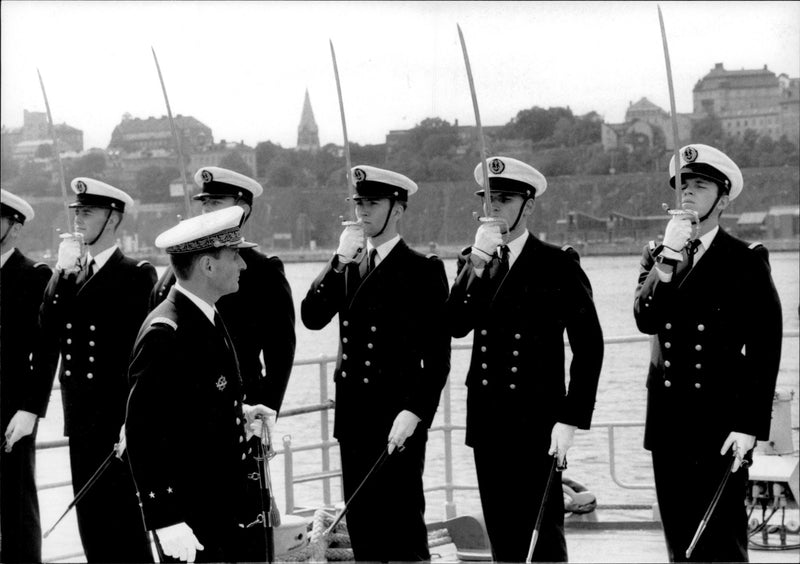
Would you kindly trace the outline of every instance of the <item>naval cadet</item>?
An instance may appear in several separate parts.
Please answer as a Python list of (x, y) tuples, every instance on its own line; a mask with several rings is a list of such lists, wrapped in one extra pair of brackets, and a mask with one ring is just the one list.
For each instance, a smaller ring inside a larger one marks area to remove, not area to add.
[[(257, 416), (266, 417), (273, 412), (263, 405), (250, 405), (242, 385), (235, 347), (215, 304), (221, 297), (238, 291), (240, 272), (247, 268), (239, 252), (254, 245), (245, 241), (240, 232), (243, 208), (234, 206), (187, 219), (157, 237), (155, 245), (167, 251), (177, 279), (166, 299), (150, 313), (139, 331), (129, 369), (132, 387), (128, 403), (126, 423), (127, 451), (147, 531), (154, 531), (163, 556), (185, 561), (225, 562), (266, 560), (263, 513), (251, 512), (247, 492), (254, 468), (246, 427)], [(262, 550), (257, 558), (250, 550), (259, 538)]]
[(345, 500), (349, 500), (383, 452), (390, 452), (384, 465), (371, 476), (348, 509), (347, 522), (355, 559), (374, 561), (413, 561), (430, 559), (424, 515), (425, 505), (422, 480), (427, 437), (450, 366), (450, 340), (443, 312), (449, 289), (442, 260), (435, 256), (425, 256), (411, 249), (398, 233), (398, 224), (406, 212), (409, 196), (417, 192), (417, 184), (399, 173), (370, 166), (357, 166), (351, 170), (354, 181), (357, 222), (344, 227), (337, 251), (310, 288), (301, 305), (301, 317), (307, 329), (322, 330), (338, 313), (340, 345), (334, 376), (336, 387), (336, 405), (334, 435), (339, 440)]
[[(223, 296), (216, 305), (223, 316), (236, 348), (245, 389), (253, 402), (262, 403), (279, 413), (292, 368), (296, 348), (295, 313), (291, 289), (286, 278), (282, 261), (276, 256), (268, 256), (254, 248), (243, 248), (239, 254), (248, 267), (241, 274), (238, 292)], [(195, 173), (194, 180), (202, 191), (192, 199), (200, 201), (203, 213), (236, 205), (245, 209), (244, 222), (250, 217), (254, 199), (262, 195), (263, 189), (258, 182), (237, 172), (217, 167), (202, 167)], [(154, 287), (150, 300), (151, 309), (164, 300), (175, 281), (175, 273), (168, 268)]]
[[(570, 247), (561, 248), (541, 241), (529, 232), (526, 224), (534, 209), (535, 198), (542, 196), (548, 186), (545, 178), (536, 168), (515, 159), (500, 156), (487, 159), (491, 205), (476, 232), (475, 243), (460, 254), (459, 269), (447, 304), (452, 336), (459, 338), (473, 332), (472, 357), (466, 381), (467, 389), (466, 444), (473, 448), (483, 514), (495, 561), (525, 561), (542, 498), (546, 500), (534, 561), (567, 561), (567, 551), (563, 526), (564, 505), (560, 477), (547, 482), (556, 455), (562, 467), (576, 429), (589, 429), (603, 357), (603, 337), (594, 304), (590, 282), (580, 265), (577, 253)], [(566, 330), (572, 352), (568, 388), (565, 382), (564, 334)], [(484, 187), (484, 176), (481, 163), (474, 170), (475, 181)], [(476, 193), (483, 199), (484, 190)]]
[[(133, 204), (131, 197), (120, 189), (95, 179), (81, 177), (72, 180), (71, 187), (77, 198), (68, 206), (75, 211), (74, 234), (63, 234), (56, 269), (47, 286), (40, 312), (40, 323), (51, 347), (61, 354), (60, 379), (64, 412), (65, 434), (68, 438), (73, 489), (77, 494), (101, 465), (117, 443), (123, 443), (120, 437), (128, 394), (127, 367), (136, 334), (147, 313), (148, 298), (156, 279), (155, 269), (150, 263), (127, 258), (116, 243), (117, 231), (125, 213)], [(151, 557), (127, 465), (116, 459), (76, 506), (78, 527), (86, 558), (90, 562), (148, 561)]]
[(3, 189), (0, 199), (0, 322), (0, 421), (5, 447), (0, 452), (0, 562), (41, 562), (41, 525), (35, 475), (35, 442), (39, 418), (46, 415), (55, 371), (55, 358), (42, 349), (38, 317), (44, 291), (52, 272), (45, 263), (32, 261), (15, 246), (24, 226), (34, 218), (34, 209), (23, 199)]
[(660, 246), (652, 242), (643, 251), (633, 311), (639, 331), (653, 336), (647, 385), (648, 395), (644, 447), (652, 453), (656, 491), (670, 561), (683, 561), (695, 531), (728, 468), (733, 471), (717, 507), (690, 560), (747, 562), (747, 520), (744, 502), (748, 473), (741, 460), (749, 458), (757, 439), (768, 440), (773, 396), (779, 367), (782, 338), (781, 305), (771, 276), (767, 250), (759, 243), (749, 244), (730, 235), (720, 225), (720, 215), (744, 188), (740, 168), (720, 150), (703, 144), (691, 144), (680, 149), (680, 186), (675, 187), (675, 158), (669, 164), (670, 184), (681, 191), (681, 206), (687, 213), (672, 215)]

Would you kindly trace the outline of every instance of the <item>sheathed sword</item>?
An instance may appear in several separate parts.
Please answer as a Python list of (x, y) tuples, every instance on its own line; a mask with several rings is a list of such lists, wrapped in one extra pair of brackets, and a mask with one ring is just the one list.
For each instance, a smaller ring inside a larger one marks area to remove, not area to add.
[(478, 136), (482, 170), (483, 174), (484, 202), (485, 213), (487, 217), (492, 217), (492, 209), (489, 176), (488, 178), (487, 154), (477, 98), (469, 57), (463, 33), (458, 23), (457, 25), (458, 32), (467, 74), (475, 117), (477, 136)]
[(163, 77), (155, 50), (151, 47), (152, 52), (157, 70), (165, 102), (172, 135), (176, 148), (178, 159), (178, 167), (180, 171), (183, 188), (185, 210), (187, 218), (192, 217), (191, 208), (185, 170), (185, 165), (182, 152), (180, 140), (173, 117)]
[(56, 527), (70, 511), (86, 494), (90, 489), (99, 479), (102, 475), (113, 462), (114, 459), (117, 455), (117, 445), (115, 444), (113, 449), (99, 467), (79, 491), (76, 495), (73, 500), (55, 523), (43, 534), (43, 538), (47, 538)]
[(65, 233), (69, 233), (73, 230), (70, 221), (70, 216), (68, 204), (68, 199), (66, 185), (65, 174), (59, 148), (58, 141), (50, 108), (48, 99), (41, 74), (37, 67), (37, 73), (43, 96), (47, 115), (49, 128), (53, 143), (53, 151), (57, 159), (59, 172), (59, 177), (63, 203), (65, 213), (66, 229)]
[(558, 466), (558, 458), (556, 453), (553, 457), (548, 475), (548, 477), (535, 523), (534, 529), (532, 533), (526, 560), (526, 564), (531, 564), (535, 548), (538, 542), (541, 526), (550, 489), (555, 475), (564, 468)]

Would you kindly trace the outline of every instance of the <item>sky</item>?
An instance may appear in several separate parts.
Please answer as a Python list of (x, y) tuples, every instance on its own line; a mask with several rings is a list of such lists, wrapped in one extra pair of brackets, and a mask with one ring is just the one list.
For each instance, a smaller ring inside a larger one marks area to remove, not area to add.
[(329, 41), (335, 46), (350, 142), (362, 144), (383, 143), (389, 130), (411, 128), (429, 116), (469, 126), (476, 123), (456, 24), (460, 25), (466, 39), (483, 125), (504, 125), (523, 108), (569, 106), (577, 116), (594, 110), (610, 123), (622, 123), (627, 105), (645, 97), (668, 111), (670, 106), (657, 6), (661, 7), (665, 21), (678, 113), (692, 112), (692, 87), (719, 62), (729, 70), (768, 68), (778, 74), (800, 77), (800, 2), (298, 2), (216, 1), (58, 2), (1, 1), (0, 115), (3, 127), (21, 127), (24, 110), (45, 111), (36, 71), (41, 71), (55, 123), (67, 123), (84, 131), (84, 147), (106, 147), (124, 112), (140, 118), (167, 115), (151, 50), (157, 53), (173, 113), (194, 116), (212, 129), (215, 140), (242, 141), (252, 146), (263, 140), (294, 148), (306, 89), (310, 97), (322, 144), (342, 144), (343, 136)]

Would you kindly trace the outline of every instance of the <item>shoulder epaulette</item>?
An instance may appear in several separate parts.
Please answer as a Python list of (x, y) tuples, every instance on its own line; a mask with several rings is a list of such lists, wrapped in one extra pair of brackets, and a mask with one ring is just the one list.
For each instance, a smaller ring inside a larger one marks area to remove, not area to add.
[(138, 262), (136, 266), (139, 267), (143, 266), (145, 264), (152, 264), (147, 260), (142, 260)]
[(576, 250), (570, 245), (568, 244), (561, 247), (561, 251), (567, 252), (571, 250)]
[(426, 258), (430, 259), (435, 258), (439, 258), (439, 256), (435, 253), (430, 253), (426, 255)]
[(648, 244), (650, 251), (654, 251), (657, 247), (656, 241), (654, 240), (650, 240), (648, 243)]
[(47, 263), (43, 262), (38, 262), (33, 265), (35, 269), (43, 266), (49, 268), (49, 266)]
[(748, 246), (749, 249), (752, 250), (758, 247), (763, 247), (763, 244), (760, 242), (754, 242), (749, 245)]
[(154, 317), (150, 322), (150, 326), (160, 323), (170, 326), (173, 330), (177, 330), (178, 326), (175, 321), (166, 317)]

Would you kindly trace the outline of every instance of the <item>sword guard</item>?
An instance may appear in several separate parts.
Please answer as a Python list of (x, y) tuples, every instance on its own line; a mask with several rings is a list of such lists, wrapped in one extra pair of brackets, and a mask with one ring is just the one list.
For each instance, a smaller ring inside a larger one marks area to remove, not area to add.
[(699, 215), (696, 210), (686, 209), (672, 209), (666, 203), (662, 203), (661, 206), (664, 211), (671, 216), (687, 215), (690, 216), (693, 228), (692, 236), (689, 239), (684, 246), (688, 247), (690, 242), (698, 237), (700, 228)]

